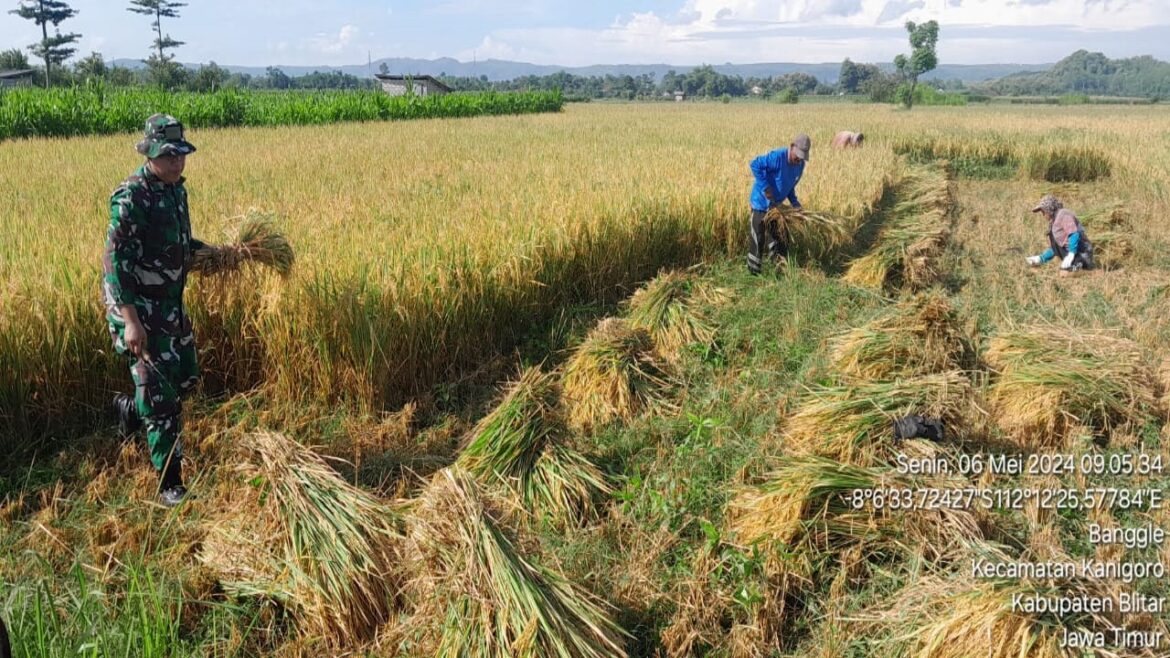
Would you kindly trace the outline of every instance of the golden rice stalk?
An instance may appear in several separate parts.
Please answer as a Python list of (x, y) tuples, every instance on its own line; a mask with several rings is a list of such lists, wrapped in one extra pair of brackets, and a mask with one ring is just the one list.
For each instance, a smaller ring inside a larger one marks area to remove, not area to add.
[(1082, 655), (1078, 649), (1061, 647), (1061, 639), (1065, 631), (1104, 631), (1117, 625), (1121, 616), (1090, 613), (1072, 613), (1064, 615), (1027, 612), (1013, 608), (1013, 598), (1052, 597), (1109, 596), (1111, 587), (1100, 581), (1077, 579), (1043, 584), (1030, 581), (976, 581), (961, 577), (947, 580), (940, 576), (929, 576), (906, 586), (886, 611), (877, 617), (878, 624), (892, 632), (894, 641), (904, 649), (896, 654), (922, 658), (966, 658), (972, 656), (987, 656), (991, 658), (1072, 658)]
[(765, 568), (770, 586), (766, 602), (757, 612), (756, 626), (761, 629), (783, 629), (788, 600), (803, 598), (814, 585), (831, 579), (838, 593), (850, 583), (857, 583), (872, 563), (897, 558), (937, 562), (954, 558), (983, 540), (983, 532), (972, 513), (965, 510), (925, 511), (876, 509), (862, 497), (857, 505), (856, 492), (873, 489), (964, 486), (963, 482), (942, 478), (933, 481), (896, 477), (889, 468), (864, 468), (818, 457), (782, 457), (763, 484), (741, 488), (729, 504), (727, 517), (730, 538), (739, 546), (764, 547), (766, 554)]
[(1061, 447), (1073, 438), (1073, 430), (1083, 425), (1104, 436), (1121, 424), (1139, 425), (1152, 421), (1157, 408), (1157, 386), (1154, 372), (1141, 348), (1132, 341), (1107, 335), (1089, 333), (1070, 328), (1036, 326), (1000, 333), (992, 339), (985, 359), (998, 374), (990, 391), (989, 399), (1000, 427), (1012, 439), (1024, 445), (1038, 447)]
[(739, 544), (746, 545), (762, 542), (777, 542), (793, 545), (810, 529), (809, 522), (823, 522), (830, 518), (843, 518), (860, 520), (856, 527), (867, 537), (874, 528), (867, 515), (858, 513), (843, 496), (854, 489), (866, 489), (878, 486), (884, 481), (883, 473), (877, 470), (844, 464), (830, 459), (806, 456), (782, 458), (762, 485), (743, 488), (729, 504), (727, 515), (729, 528)]
[(449, 657), (612, 658), (625, 656), (622, 630), (608, 615), (601, 602), (554, 571), (530, 563), (520, 553), (485, 506), (478, 485), (466, 471), (456, 467), (437, 472), (408, 517), (408, 539), (405, 552), (413, 576), (406, 589), (416, 605), (414, 616), (422, 633), (423, 646), (414, 648), (422, 655)]
[(867, 324), (834, 337), (830, 344), (830, 361), (834, 369), (848, 377), (874, 381), (899, 376), (913, 376), (974, 367), (975, 350), (970, 340), (959, 327), (959, 318), (947, 297), (938, 291), (921, 294), (897, 306), (894, 311)]
[(1078, 218), (1086, 230), (1094, 249), (1094, 260), (1097, 267), (1107, 270), (1119, 267), (1128, 262), (1134, 253), (1135, 246), (1131, 238), (1130, 217), (1125, 207), (1120, 203), (1096, 208), (1092, 208), (1078, 214)]
[(563, 398), (567, 405), (569, 425), (576, 431), (587, 432), (614, 420), (629, 421), (644, 411), (664, 403), (663, 391), (668, 385), (667, 376), (653, 355), (652, 339), (645, 329), (634, 328), (623, 319), (609, 318), (602, 321), (590, 332), (565, 365), (563, 380)]
[(243, 222), (233, 243), (218, 246), (208, 245), (195, 251), (192, 257), (191, 269), (207, 275), (213, 275), (236, 271), (246, 262), (253, 262), (270, 267), (282, 276), (290, 274), (296, 256), (288, 240), (275, 229), (275, 216), (250, 209), (243, 218)]
[(544, 512), (559, 521), (580, 521), (591, 512), (591, 503), (597, 494), (607, 493), (609, 488), (599, 470), (583, 456), (565, 445), (566, 439), (563, 423), (557, 412), (556, 378), (537, 367), (527, 368), (511, 386), (497, 407), (473, 428), (457, 462), (484, 483), (502, 482), (521, 499), (526, 509)]
[(901, 199), (890, 211), (890, 217), (882, 228), (874, 245), (868, 253), (853, 261), (843, 277), (844, 281), (857, 285), (873, 288), (904, 286), (912, 290), (924, 289), (937, 282), (942, 273), (937, 262), (942, 253), (951, 231), (950, 213), (953, 202), (951, 183), (947, 167), (938, 165), (927, 167), (909, 167), (898, 188)]
[(391, 615), (398, 588), (396, 515), (383, 502), (343, 481), (329, 465), (307, 448), (277, 433), (261, 432), (248, 436), (246, 449), (255, 463), (243, 467), (249, 484), (227, 509), (206, 524), (207, 536), (199, 560), (216, 574), (225, 590), (240, 596), (256, 596), (274, 599), (290, 609), (302, 634), (320, 637), (337, 646), (350, 639), (368, 640)]
[(635, 292), (629, 303), (628, 320), (631, 326), (648, 331), (660, 356), (669, 361), (677, 361), (683, 348), (692, 344), (708, 346), (714, 342), (716, 330), (710, 322), (704, 307), (722, 302), (729, 294), (686, 273), (671, 271), (662, 273)]
[(860, 383), (841, 386), (821, 386), (809, 391), (804, 402), (789, 419), (784, 431), (785, 446), (794, 454), (823, 456), (850, 464), (869, 466), (888, 462), (900, 448), (895, 442), (892, 424), (895, 419), (908, 415), (921, 415), (942, 420), (950, 438), (957, 431), (961, 433), (970, 415), (974, 394), (970, 381), (958, 370), (887, 382)]
[(782, 233), (786, 231), (792, 243), (817, 256), (823, 256), (849, 243), (855, 223), (847, 217), (832, 213), (793, 208), (789, 206), (776, 205), (769, 210), (765, 217), (765, 222), (778, 222)]

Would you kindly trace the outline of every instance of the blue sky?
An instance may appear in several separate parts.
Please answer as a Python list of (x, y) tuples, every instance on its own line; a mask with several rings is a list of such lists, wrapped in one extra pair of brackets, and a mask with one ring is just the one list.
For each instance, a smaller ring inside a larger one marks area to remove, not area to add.
[[(164, 31), (187, 44), (177, 51), (180, 61), (244, 65), (339, 65), (364, 63), (368, 57), (453, 57), (463, 60), (495, 58), (571, 66), (622, 63), (667, 63), (672, 64), (786, 62), (887, 61), (907, 48), (903, 22), (935, 19), (941, 23), (940, 60), (951, 63), (1037, 63), (1054, 61), (1081, 47), (1116, 57), (1146, 54), (1170, 61), (1170, 0), (635, 0), (630, 2), (523, 0), (441, 0), (434, 2), (367, 0), (189, 0), (179, 19), (164, 21)], [(99, 51), (107, 58), (145, 58), (152, 38), (148, 18), (127, 12), (123, 0), (71, 0), (80, 14), (62, 27), (83, 34), (79, 55)], [(40, 37), (33, 23), (5, 13), (0, 16), (0, 49), (26, 46)]]

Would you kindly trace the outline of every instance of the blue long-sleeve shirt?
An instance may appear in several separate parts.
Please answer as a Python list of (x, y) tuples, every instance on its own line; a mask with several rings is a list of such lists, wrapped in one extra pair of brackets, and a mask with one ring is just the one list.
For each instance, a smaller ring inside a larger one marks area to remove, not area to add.
[(805, 162), (794, 165), (788, 163), (788, 148), (784, 147), (759, 156), (751, 161), (750, 166), (754, 179), (751, 195), (751, 209), (765, 212), (771, 205), (764, 193), (767, 188), (771, 188), (774, 199), (778, 202), (786, 198), (793, 207), (802, 207), (795, 193), (795, 188), (803, 173)]
[[(1069, 235), (1068, 242), (1068, 253), (1074, 254), (1078, 253), (1082, 233), (1078, 231)], [(1040, 255), (1040, 262), (1045, 263), (1051, 260), (1056, 255), (1052, 248), (1049, 248)]]

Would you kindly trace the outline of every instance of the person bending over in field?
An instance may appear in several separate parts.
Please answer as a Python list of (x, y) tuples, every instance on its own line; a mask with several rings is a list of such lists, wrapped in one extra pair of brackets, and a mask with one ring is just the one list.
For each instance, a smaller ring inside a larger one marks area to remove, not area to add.
[(863, 133), (859, 132), (841, 131), (836, 134), (832, 141), (832, 146), (836, 148), (854, 148), (859, 147), (863, 144), (864, 138)]
[(114, 191), (110, 200), (111, 211), (103, 263), (103, 296), (108, 326), (115, 350), (127, 358), (135, 389), (134, 398), (119, 393), (113, 402), (123, 436), (129, 436), (144, 422), (152, 464), (160, 474), (159, 499), (166, 507), (177, 505), (188, 495), (182, 479), (181, 415), (182, 399), (193, 390), (199, 376), (191, 322), (182, 303), (193, 252), (204, 244), (192, 237), (184, 173), (185, 158), (197, 149), (185, 139), (182, 124), (170, 115), (156, 114), (146, 120), (144, 137), (135, 147), (147, 160)]
[(1044, 196), (1031, 212), (1040, 212), (1048, 221), (1046, 237), (1050, 247), (1041, 254), (1026, 257), (1026, 261), (1031, 266), (1037, 266), (1059, 257), (1062, 274), (1093, 267), (1093, 247), (1075, 214), (1063, 206), (1062, 202), (1054, 196), (1050, 194)]
[(785, 264), (788, 252), (788, 233), (776, 221), (766, 221), (767, 211), (787, 200), (792, 207), (798, 209), (802, 207), (796, 195), (795, 188), (802, 175), (809, 156), (811, 141), (807, 135), (801, 134), (796, 136), (788, 147), (780, 148), (759, 156), (751, 161), (750, 168), (754, 178), (750, 201), (752, 211), (749, 235), (748, 269), (751, 274), (759, 275), (765, 250), (773, 261)]

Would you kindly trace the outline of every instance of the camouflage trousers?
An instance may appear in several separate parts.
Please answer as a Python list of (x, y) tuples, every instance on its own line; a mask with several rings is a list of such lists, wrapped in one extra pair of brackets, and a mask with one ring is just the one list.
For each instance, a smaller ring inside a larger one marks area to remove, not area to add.
[(109, 327), (116, 351), (128, 358), (131, 375), (135, 385), (135, 401), (138, 413), (144, 423), (152, 462), (156, 469), (162, 470), (170, 458), (181, 458), (182, 400), (195, 388), (199, 373), (194, 338), (189, 326), (176, 335), (152, 330), (151, 318), (141, 318), (147, 333), (147, 352), (150, 359), (135, 357), (126, 347), (124, 341), (124, 325), (112, 317)]

